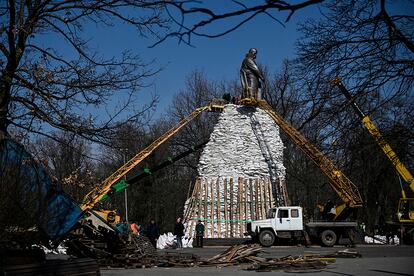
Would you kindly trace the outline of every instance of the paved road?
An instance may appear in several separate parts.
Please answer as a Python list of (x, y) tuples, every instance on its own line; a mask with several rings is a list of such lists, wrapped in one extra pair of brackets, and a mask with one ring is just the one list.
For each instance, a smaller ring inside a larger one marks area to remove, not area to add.
[[(350, 259), (338, 258), (334, 264), (330, 264), (327, 269), (306, 273), (306, 275), (373, 275), (377, 276), (408, 275), (414, 275), (414, 246), (399, 246), (367, 245), (361, 245), (353, 248), (362, 254), (362, 258), (354, 259)], [(166, 276), (179, 276), (212, 275), (216, 276), (220, 275), (237, 276), (259, 275), (254, 271), (245, 271), (240, 267), (227, 267), (223, 268), (209, 267), (205, 268), (161, 268), (139, 269), (119, 269), (101, 270), (103, 276), (118, 275), (122, 276), (137, 275)], [(265, 257), (281, 257), (289, 255), (302, 255), (305, 253), (320, 253), (318, 254), (332, 253), (338, 250), (343, 250), (344, 247), (325, 248), (319, 247), (273, 247), (265, 250)], [(213, 256), (225, 250), (228, 247), (206, 247), (202, 249), (185, 249), (180, 252), (193, 253), (206, 258)], [(290, 273), (278, 272), (278, 275), (305, 275), (302, 273)], [(266, 273), (262, 275), (269, 275), (272, 273)]]

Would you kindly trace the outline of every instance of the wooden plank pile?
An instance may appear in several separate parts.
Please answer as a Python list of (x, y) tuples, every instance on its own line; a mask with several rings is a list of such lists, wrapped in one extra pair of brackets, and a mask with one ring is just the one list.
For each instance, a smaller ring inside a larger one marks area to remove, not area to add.
[[(118, 247), (117, 250), (113, 250), (112, 253), (106, 256), (100, 255), (103, 257), (99, 258), (99, 264), (104, 267), (117, 267), (132, 268), (151, 267), (157, 264), (157, 252), (147, 237), (141, 236), (137, 236), (133, 235), (129, 237), (129, 241), (124, 241), (124, 243), (119, 245), (119, 249)], [(96, 254), (96, 247), (95, 252)]]
[[(348, 258), (362, 257), (359, 253), (348, 249), (325, 255), (315, 254), (305, 254), (302, 256), (287, 256), (279, 258), (271, 258), (263, 257), (265, 252), (263, 247), (257, 244), (240, 244), (231, 247), (219, 254), (208, 259), (201, 259), (192, 253), (155, 251), (145, 254), (136, 248), (124, 251), (106, 258), (98, 260), (101, 267), (131, 268), (170, 267), (198, 267), (215, 266), (219, 267), (230, 266), (239, 266), (243, 269), (247, 270), (262, 271), (283, 271), (290, 272), (317, 271), (326, 268), (331, 263), (335, 262), (337, 258), (343, 257)], [(142, 245), (138, 248), (143, 248)]]
[(65, 241), (65, 245), (68, 249), (69, 254), (80, 258), (87, 257), (98, 259), (102, 263), (112, 263), (111, 260), (113, 256), (120, 255), (126, 256), (131, 254), (148, 255), (156, 254), (156, 250), (150, 242), (148, 238), (144, 236), (129, 235), (95, 236), (88, 236), (76, 236)]
[(112, 257), (101, 261), (101, 267), (126, 268), (128, 269), (133, 268), (149, 268), (157, 266), (158, 267), (192, 267), (196, 266), (199, 262), (199, 257), (193, 254), (185, 253), (180, 253), (162, 252), (164, 253), (148, 254), (143, 255), (139, 253), (131, 254), (117, 254)]
[(335, 253), (324, 255), (324, 257), (341, 258), (360, 258), (363, 256), (358, 252), (354, 250), (346, 249), (344, 250), (336, 251)]
[(263, 248), (257, 244), (253, 244), (251, 245), (236, 245), (229, 248), (225, 251), (211, 258), (200, 263), (200, 265), (205, 266), (217, 265), (224, 266), (231, 265), (235, 265), (243, 263), (253, 262), (261, 260), (266, 258), (261, 258), (256, 255), (263, 252)]
[(337, 258), (351, 258), (362, 257), (357, 251), (351, 251), (347, 249), (326, 255), (312, 254), (306, 254), (303, 256), (287, 256), (279, 258), (267, 258), (257, 255), (264, 252), (262, 246), (255, 244), (251, 245), (236, 245), (229, 248), (225, 251), (209, 259), (205, 260), (199, 262), (199, 266), (226, 266), (241, 265), (245, 270), (266, 271), (284, 271), (289, 272), (316, 271), (326, 268), (331, 263), (335, 262)]
[(318, 255), (307, 255), (303, 256), (286, 256), (281, 258), (267, 259), (260, 261), (256, 261), (250, 265), (245, 268), (245, 270), (254, 270), (260, 272), (280, 271), (289, 272), (302, 272), (311, 270), (314, 271), (318, 271), (327, 267), (328, 263), (335, 262), (336, 258), (328, 258), (322, 257)]

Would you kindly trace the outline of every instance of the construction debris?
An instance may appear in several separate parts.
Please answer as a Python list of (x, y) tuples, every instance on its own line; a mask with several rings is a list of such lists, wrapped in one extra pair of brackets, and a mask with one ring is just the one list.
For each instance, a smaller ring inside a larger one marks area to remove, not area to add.
[(151, 255), (156, 254), (156, 250), (152, 245), (147, 237), (134, 235), (121, 235), (101, 227), (96, 228), (84, 223), (80, 228), (73, 232), (64, 243), (67, 248), (67, 254), (82, 258), (91, 258), (98, 259), (100, 263), (106, 265), (106, 263), (114, 259), (114, 256), (147, 255)]
[(325, 257), (342, 258), (360, 258), (363, 256), (358, 252), (354, 250), (347, 249), (343, 250), (337, 251), (334, 253), (323, 256)]
[(196, 267), (199, 261), (199, 257), (193, 254), (185, 253), (178, 253), (164, 252), (162, 253), (148, 254), (144, 255), (140, 254), (118, 254), (109, 259), (105, 259), (105, 262), (101, 262), (101, 267), (126, 268), (140, 268), (163, 267)]
[(112, 248), (112, 252), (108, 252), (104, 245), (96, 241), (89, 241), (83, 240), (82, 247), (77, 248), (81, 251), (87, 248), (89, 252), (94, 252), (100, 266), (102, 267), (125, 268), (175, 267), (211, 267), (240, 266), (243, 270), (266, 271), (285, 271), (289, 272), (312, 271), (320, 270), (325, 268), (331, 263), (335, 262), (337, 258), (352, 258), (361, 257), (360, 253), (348, 249), (339, 251), (325, 255), (313, 254), (305, 254), (302, 256), (287, 256), (279, 258), (268, 258), (263, 256), (265, 253), (264, 248), (257, 244), (245, 244), (235, 245), (217, 255), (207, 259), (203, 259), (191, 253), (175, 252), (156, 251), (145, 237), (136, 236), (132, 236), (130, 241), (125, 243), (118, 248)]
[(231, 247), (224, 252), (211, 258), (206, 261), (200, 263), (200, 266), (210, 266), (212, 265), (219, 266), (242, 265), (245, 270), (266, 271), (286, 271), (293, 272), (312, 269), (313, 270), (319, 270), (327, 267), (329, 262), (334, 262), (335, 258), (322, 257), (318, 255), (292, 256), (288, 256), (280, 258), (266, 258), (258, 256), (257, 255), (264, 252), (262, 246), (255, 244), (251, 245), (238, 245)]
[(329, 262), (335, 262), (335, 258), (324, 258), (316, 256), (312, 257), (306, 256), (287, 256), (282, 258), (272, 259), (267, 259), (263, 261), (258, 262), (256, 261), (249, 266), (244, 269), (247, 270), (254, 270), (260, 272), (280, 271), (289, 272), (300, 272), (312, 270), (312, 271), (319, 270), (326, 268)]
[(336, 258), (360, 258), (361, 254), (355, 251), (347, 249), (339, 251), (327, 255), (313, 254), (304, 254), (304, 256), (288, 256), (280, 258), (271, 259), (259, 258), (261, 259), (255, 258), (255, 262), (250, 266), (245, 269), (248, 270), (253, 270), (261, 272), (273, 271), (296, 272), (300, 272), (312, 270), (314, 271), (323, 269), (327, 267), (329, 263), (334, 263), (336, 260)]
[[(220, 264), (238, 264), (242, 263), (251, 262), (251, 257), (258, 258), (256, 255), (263, 252), (263, 248), (257, 244), (250, 245), (236, 245), (229, 248), (225, 251), (207, 260), (203, 263), (209, 265)], [(265, 258), (260, 258), (263, 259)]]
[(243, 266), (245, 270), (266, 271), (274, 271), (297, 272), (313, 270), (314, 271), (324, 269), (331, 263), (335, 262), (337, 258), (351, 258), (362, 257), (358, 252), (349, 250), (347, 249), (326, 255), (312, 254), (306, 254), (303, 256), (287, 256), (279, 258), (267, 258), (257, 255), (264, 252), (263, 248), (256, 244), (252, 245), (236, 245), (229, 248), (225, 251), (207, 260), (200, 261), (199, 266), (228, 266), (239, 265)]

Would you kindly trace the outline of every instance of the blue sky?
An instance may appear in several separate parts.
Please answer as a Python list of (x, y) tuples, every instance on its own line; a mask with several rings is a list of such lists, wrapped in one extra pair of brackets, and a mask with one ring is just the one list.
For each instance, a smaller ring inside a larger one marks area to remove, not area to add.
[[(104, 53), (108, 56), (116, 55), (124, 50), (129, 49), (138, 54), (147, 61), (155, 59), (158, 65), (165, 68), (153, 79), (154, 85), (143, 90), (139, 98), (143, 103), (148, 102), (151, 93), (155, 92), (161, 97), (154, 117), (161, 115), (171, 102), (172, 98), (180, 89), (184, 88), (186, 76), (196, 69), (204, 71), (208, 78), (212, 80), (218, 80), (238, 78), (238, 73), (241, 61), (249, 48), (254, 47), (258, 49), (258, 62), (268, 67), (272, 72), (278, 69), (284, 59), (294, 57), (294, 44), (299, 35), (297, 31), (297, 22), (310, 17), (318, 17), (319, 13), (316, 5), (303, 10), (299, 10), (289, 22), (282, 26), (263, 14), (234, 32), (223, 37), (212, 39), (197, 37), (193, 37), (192, 42), (194, 48), (179, 42), (175, 39), (170, 39), (153, 48), (148, 47), (156, 41), (152, 39), (144, 39), (135, 34), (132, 28), (119, 23), (112, 28), (103, 28), (88, 26), (94, 31), (87, 34), (93, 39), (93, 44), (96, 50)], [(218, 24), (210, 27), (211, 33), (220, 30)], [(276, 13), (283, 22), (288, 13)]]
[[(192, 41), (193, 47), (183, 44), (178, 44), (177, 39), (170, 39), (153, 48), (148, 47), (157, 41), (152, 38), (145, 39), (138, 36), (133, 28), (124, 24), (117, 23), (111, 28), (91, 24), (85, 26), (85, 36), (90, 39), (90, 44), (98, 52), (103, 54), (107, 57), (120, 55), (121, 51), (128, 50), (140, 55), (145, 61), (157, 60), (156, 66), (165, 68), (152, 79), (153, 86), (143, 89), (138, 98), (141, 105), (149, 101), (151, 93), (155, 92), (161, 97), (155, 113), (155, 118), (159, 117), (166, 110), (175, 94), (185, 87), (185, 78), (195, 69), (203, 71), (210, 80), (229, 80), (238, 78), (239, 66), (245, 54), (249, 48), (254, 47), (258, 49), (258, 56), (257, 61), (267, 67), (271, 73), (279, 69), (284, 59), (293, 58), (295, 54), (295, 41), (301, 36), (297, 29), (298, 23), (310, 18), (320, 18), (319, 5), (313, 5), (296, 12), (289, 22), (282, 26), (266, 15), (260, 15), (237, 30), (223, 37), (213, 39), (197, 37), (193, 37)], [(216, 1), (212, 2), (206, 1), (218, 10), (227, 10), (230, 1)], [(61, 38), (49, 37), (47, 43), (64, 46)], [(222, 23), (209, 26), (210, 33), (214, 33), (220, 30)], [(276, 12), (272, 13), (283, 22), (288, 12)], [(403, 9), (407, 7), (406, 1), (396, 1), (397, 9)], [(122, 98), (116, 95), (111, 104)], [(231, 21), (223, 21), (227, 24), (231, 24)]]

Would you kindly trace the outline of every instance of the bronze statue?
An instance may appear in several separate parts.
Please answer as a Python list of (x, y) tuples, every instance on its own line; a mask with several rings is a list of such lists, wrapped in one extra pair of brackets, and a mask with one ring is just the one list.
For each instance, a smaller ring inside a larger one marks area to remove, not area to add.
[(259, 92), (259, 88), (261, 88), (261, 84), (264, 80), (263, 76), (256, 63), (257, 50), (255, 48), (251, 48), (245, 57), (241, 65), (240, 74), (243, 91), (242, 94), (242, 98), (249, 98), (260, 99), (261, 97)]

